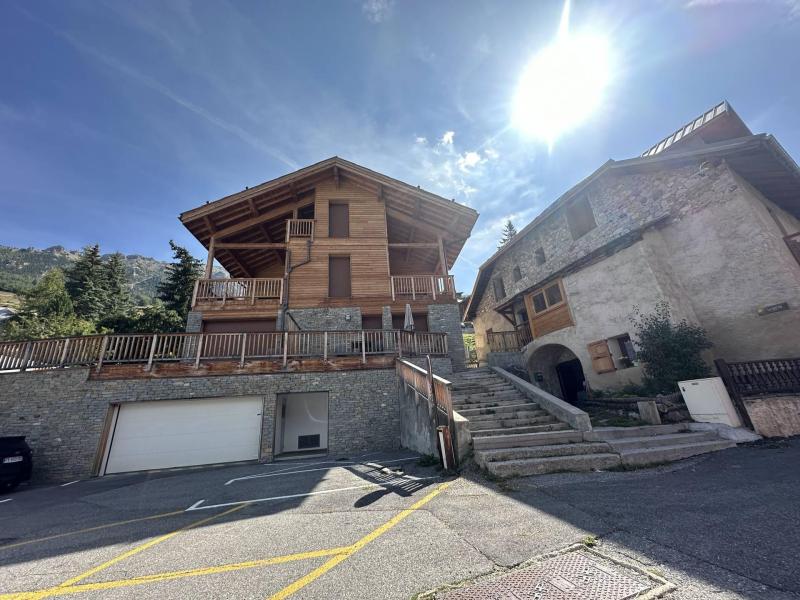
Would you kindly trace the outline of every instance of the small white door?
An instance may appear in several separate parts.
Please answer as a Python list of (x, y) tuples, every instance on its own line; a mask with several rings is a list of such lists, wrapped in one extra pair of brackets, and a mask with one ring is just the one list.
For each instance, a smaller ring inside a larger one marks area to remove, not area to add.
[(195, 400), (138, 402), (121, 404), (114, 429), (105, 472), (113, 473), (259, 459), (263, 401), (261, 397), (237, 397)]

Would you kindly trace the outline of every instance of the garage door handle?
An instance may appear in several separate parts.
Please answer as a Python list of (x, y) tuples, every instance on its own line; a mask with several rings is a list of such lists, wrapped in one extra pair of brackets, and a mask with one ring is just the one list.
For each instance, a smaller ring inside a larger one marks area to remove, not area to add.
[(263, 414), (261, 413), (257, 413), (256, 417), (257, 416), (261, 416)]

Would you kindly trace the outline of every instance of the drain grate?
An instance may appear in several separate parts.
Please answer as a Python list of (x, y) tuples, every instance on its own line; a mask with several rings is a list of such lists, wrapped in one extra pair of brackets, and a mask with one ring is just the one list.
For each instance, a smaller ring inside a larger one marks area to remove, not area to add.
[(623, 600), (634, 597), (650, 588), (652, 582), (623, 568), (581, 551), (575, 551), (549, 558), (535, 565), (517, 570), (493, 579), (484, 581), (444, 594), (445, 600)]

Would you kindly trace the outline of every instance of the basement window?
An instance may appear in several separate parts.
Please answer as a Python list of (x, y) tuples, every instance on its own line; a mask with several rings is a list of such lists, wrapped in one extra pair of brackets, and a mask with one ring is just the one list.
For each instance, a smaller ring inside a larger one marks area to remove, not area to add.
[(579, 239), (597, 226), (593, 212), (587, 194), (583, 196), (566, 207), (566, 218), (573, 240)]

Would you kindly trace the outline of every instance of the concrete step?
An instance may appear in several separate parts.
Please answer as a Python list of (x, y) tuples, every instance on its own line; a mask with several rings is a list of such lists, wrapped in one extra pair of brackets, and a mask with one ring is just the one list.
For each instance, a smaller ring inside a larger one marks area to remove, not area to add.
[(477, 421), (470, 420), (469, 425), (469, 429), (473, 435), (477, 432), (485, 430), (515, 428), (545, 424), (549, 424), (558, 422), (555, 418), (549, 415), (544, 416), (523, 418), (495, 419), (491, 420)]
[(574, 443), (521, 447), (493, 449), (476, 452), (476, 459), (480, 464), (484, 463), (561, 456), (595, 454), (612, 454), (609, 444), (602, 442), (592, 442), (590, 443)]
[(729, 440), (719, 439), (719, 440), (688, 444), (683, 444), (650, 448), (643, 448), (620, 451), (621, 460), (623, 465), (636, 467), (648, 465), (665, 463), (732, 447), (737, 444)]
[(516, 448), (545, 445), (577, 443), (583, 441), (582, 433), (570, 429), (545, 432), (529, 433), (483, 436), (473, 437), (473, 447), (475, 451), (503, 448)]
[(476, 414), (497, 414), (504, 411), (513, 410), (524, 408), (537, 407), (538, 409), (538, 404), (530, 403), (517, 399), (499, 402), (493, 402), (466, 404), (453, 404), (453, 408), (463, 416), (467, 417)]
[(628, 437), (624, 438), (610, 439), (607, 443), (617, 451), (630, 450), (689, 444), (710, 441), (716, 441), (720, 439), (716, 433), (712, 431), (705, 432), (690, 432), (638, 437)]
[(595, 441), (604, 441), (612, 439), (641, 437), (670, 434), (682, 432), (688, 430), (687, 424), (668, 424), (666, 425), (659, 425), (628, 427), (606, 427), (594, 428), (591, 432), (587, 432), (585, 439)]
[(548, 416), (547, 412), (541, 409), (537, 408), (537, 405), (530, 405), (533, 409), (516, 409), (506, 410), (489, 414), (474, 415), (469, 418), (470, 424), (493, 420), (496, 420), (500, 416), (504, 419), (512, 419), (531, 418)]
[(524, 397), (514, 390), (495, 393), (485, 393), (466, 395), (450, 395), (454, 403), (461, 403), (478, 402), (492, 400)]
[(479, 384), (470, 383), (466, 384), (458, 384), (456, 383), (452, 384), (451, 389), (453, 392), (458, 393), (475, 390), (495, 391), (496, 390), (515, 389), (510, 384), (504, 381), (500, 381), (491, 383)]
[(486, 467), (489, 472), (499, 477), (527, 476), (568, 471), (588, 471), (618, 467), (620, 463), (620, 455), (607, 453), (584, 454), (504, 461), (487, 463)]
[(520, 434), (524, 434), (544, 432), (560, 431), (570, 429), (567, 424), (559, 422), (553, 418), (551, 423), (536, 425), (514, 427), (493, 429), (477, 430), (470, 430), (473, 440), (473, 445), (475, 440), (482, 437), (509, 436)]

